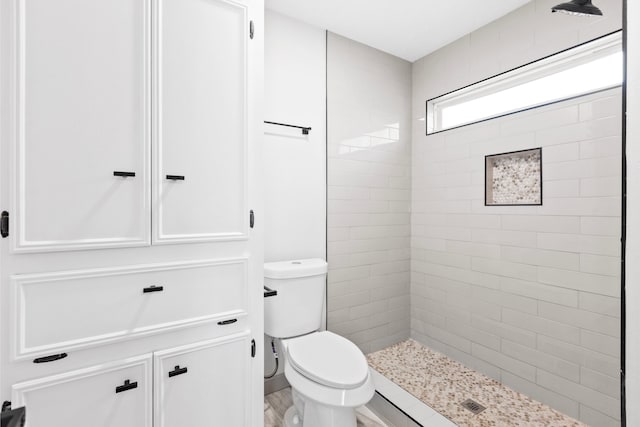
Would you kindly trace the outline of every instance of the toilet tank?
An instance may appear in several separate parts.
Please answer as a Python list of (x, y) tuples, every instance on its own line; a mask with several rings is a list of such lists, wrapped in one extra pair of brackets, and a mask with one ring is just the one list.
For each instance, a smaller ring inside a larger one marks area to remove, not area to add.
[(277, 295), (264, 298), (265, 322), (265, 334), (277, 338), (286, 338), (305, 334), (318, 330), (321, 326), (323, 305), (325, 296), (325, 289), (327, 269), (327, 262), (321, 259), (304, 259), (298, 260), (264, 263), (265, 286), (276, 291)]

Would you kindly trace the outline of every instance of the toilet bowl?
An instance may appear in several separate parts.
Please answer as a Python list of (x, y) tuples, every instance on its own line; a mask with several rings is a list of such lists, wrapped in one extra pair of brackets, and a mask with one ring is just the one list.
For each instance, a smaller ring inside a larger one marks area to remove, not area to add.
[(296, 425), (307, 427), (347, 427), (356, 426), (355, 408), (366, 404), (372, 397), (375, 391), (368, 365), (365, 357), (355, 344), (340, 336), (327, 331), (323, 331), (281, 341), (284, 353), (284, 373), (293, 390), (294, 403), (298, 417), (304, 422)]
[(328, 331), (320, 331), (327, 265), (324, 260), (310, 259), (265, 264), (265, 285), (277, 292), (277, 296), (265, 299), (265, 334), (280, 339), (283, 351), (284, 373), (291, 386), (294, 405), (285, 415), (285, 427), (357, 427), (355, 408), (366, 404), (373, 396), (375, 389), (366, 358), (357, 346), (347, 339)]

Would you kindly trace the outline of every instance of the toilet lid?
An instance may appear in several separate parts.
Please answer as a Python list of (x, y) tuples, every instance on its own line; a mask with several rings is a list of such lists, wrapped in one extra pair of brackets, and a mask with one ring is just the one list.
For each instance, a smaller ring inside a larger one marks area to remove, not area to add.
[(342, 389), (352, 389), (364, 384), (368, 375), (368, 365), (365, 357), (358, 347), (350, 341), (342, 337), (327, 331), (313, 333), (290, 341), (287, 350), (290, 365), (302, 375), (316, 382), (330, 387)]

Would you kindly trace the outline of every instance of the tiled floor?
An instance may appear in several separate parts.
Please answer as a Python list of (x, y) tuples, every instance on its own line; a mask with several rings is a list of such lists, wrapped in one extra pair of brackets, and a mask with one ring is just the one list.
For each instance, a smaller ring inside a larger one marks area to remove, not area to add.
[[(367, 356), (371, 367), (376, 371), (374, 379), (378, 391), (425, 427), (439, 426), (483, 427), (487, 426), (584, 427), (583, 424), (499, 383), (477, 372), (471, 370), (443, 355), (427, 348), (413, 340), (408, 340)], [(486, 407), (484, 411), (476, 415), (459, 405), (469, 397)], [(445, 415), (450, 421), (443, 419)]]
[[(286, 410), (292, 405), (291, 392), (291, 388), (287, 388), (265, 396), (264, 410), (265, 420), (265, 427), (281, 427), (283, 424), (283, 417)], [(358, 408), (357, 417), (358, 427), (389, 427), (365, 407)]]

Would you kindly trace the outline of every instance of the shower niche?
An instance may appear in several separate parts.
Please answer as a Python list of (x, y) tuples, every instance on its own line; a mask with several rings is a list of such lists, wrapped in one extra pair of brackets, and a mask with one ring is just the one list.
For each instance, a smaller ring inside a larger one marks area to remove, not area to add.
[(485, 206), (533, 206), (542, 205), (542, 148), (524, 150), (490, 155), (485, 156)]

